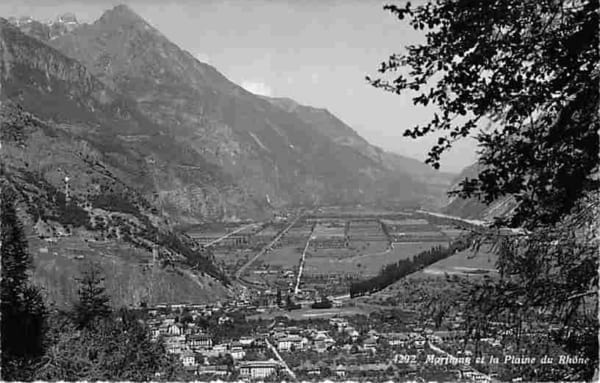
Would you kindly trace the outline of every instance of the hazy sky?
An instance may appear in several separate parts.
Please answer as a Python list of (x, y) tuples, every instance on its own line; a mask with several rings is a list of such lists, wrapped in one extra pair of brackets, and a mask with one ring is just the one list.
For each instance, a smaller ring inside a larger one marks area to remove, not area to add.
[[(366, 75), (375, 75), (380, 62), (392, 53), (401, 51), (405, 45), (420, 42), (422, 36), (381, 8), (388, 1), (370, 0), (303, 0), (299, 1), (267, 0), (248, 0), (226, 1), (196, 0), (175, 1), (163, 0), (87, 0), (83, 1), (55, 0), (1, 0), (0, 5), (0, 17), (29, 15), (37, 19), (49, 19), (65, 12), (74, 12), (80, 21), (93, 22), (107, 9), (122, 3), (127, 4), (175, 43), (201, 60), (214, 66), (232, 80), (255, 93), (280, 97), (290, 97), (303, 104), (327, 108), (373, 144), (423, 160), (435, 138), (416, 140), (402, 137), (403, 129), (429, 120), (432, 110), (413, 106), (409, 96), (398, 96), (370, 87), (364, 79)], [(442, 160), (442, 170), (457, 171), (475, 160), (475, 143), (471, 141), (460, 144)]]

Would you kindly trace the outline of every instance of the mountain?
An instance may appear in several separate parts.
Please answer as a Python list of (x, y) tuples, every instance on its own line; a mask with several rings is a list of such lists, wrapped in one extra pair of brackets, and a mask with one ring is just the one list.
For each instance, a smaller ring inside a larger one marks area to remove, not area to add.
[(226, 278), (209, 253), (197, 252), (191, 238), (173, 231), (175, 224), (269, 216), (273, 208), (306, 204), (381, 203), (406, 202), (427, 205), (442, 194), (437, 186), (445, 177), (402, 156), (387, 153), (369, 143), (327, 110), (300, 105), (291, 100), (269, 99), (252, 94), (227, 79), (213, 67), (200, 62), (174, 44), (127, 7), (120, 5), (104, 13), (94, 24), (79, 24), (73, 16), (60, 17), (53, 23), (40, 23), (30, 19), (0, 19), (0, 125), (2, 185), (16, 192), (20, 214), (27, 227), (36, 265), (34, 277), (58, 304), (67, 304), (75, 292), (68, 276), (75, 274), (87, 260), (99, 263), (107, 270), (110, 292), (123, 304), (180, 300), (192, 301), (218, 299), (228, 294)]
[(323, 135), (328, 137), (338, 145), (352, 148), (360, 153), (365, 157), (377, 163), (381, 163), (382, 159), (382, 150), (370, 144), (355, 131), (326, 109), (302, 105), (288, 98), (273, 98), (272, 97), (261, 97), (274, 105), (296, 116), (304, 122), (314, 127)]
[(345, 146), (353, 149), (365, 157), (377, 163), (384, 169), (384, 179), (389, 183), (381, 188), (387, 188), (395, 193), (405, 195), (421, 195), (419, 202), (431, 208), (439, 208), (446, 203), (445, 193), (456, 175), (449, 173), (444, 173), (433, 169), (421, 161), (392, 152), (385, 151), (378, 147), (371, 144), (350, 127), (326, 109), (302, 105), (288, 98), (280, 98), (262, 97), (272, 103), (296, 115), (305, 122), (315, 127), (319, 132), (333, 140), (338, 145)]
[[(501, 198), (495, 201), (490, 204), (486, 204), (474, 197), (464, 199), (454, 195), (443, 209), (444, 214), (451, 215), (468, 219), (477, 219), (487, 221), (492, 221), (496, 217), (502, 217), (511, 213), (516, 206), (515, 200), (511, 197)], [(466, 167), (454, 180), (448, 191), (459, 190), (460, 183), (466, 179), (476, 179), (479, 173), (479, 165), (476, 163)]]
[[(167, 214), (169, 207), (160, 204), (164, 190), (158, 189), (159, 199), (153, 197), (160, 182), (182, 184), (199, 192), (213, 195), (215, 203), (207, 208), (207, 213), (219, 208), (218, 199), (226, 199), (229, 187), (236, 189), (219, 169), (207, 163), (194, 151), (161, 132), (157, 126), (142, 116), (132, 101), (108, 88), (78, 63), (38, 40), (24, 34), (6, 20), (0, 18), (0, 115), (2, 186), (15, 191), (21, 216), (33, 238), (44, 238), (33, 276), (44, 275), (46, 291), (60, 303), (66, 303), (67, 295), (58, 293), (64, 289), (64, 273), (73, 273), (84, 258), (107, 266), (122, 264), (121, 272), (110, 275), (109, 284), (120, 291), (121, 303), (139, 304), (142, 300), (156, 302), (167, 298), (163, 292), (170, 291), (171, 297), (206, 300), (224, 296), (223, 275), (209, 254), (196, 253), (191, 239), (173, 232)], [(165, 279), (164, 289), (148, 289), (142, 283), (130, 284), (126, 281), (149, 279), (139, 273), (142, 266), (154, 257), (167, 268), (152, 268), (157, 280)], [(57, 264), (64, 264), (59, 273), (55, 273)], [(54, 256), (47, 257), (50, 247)]]
[[(178, 140), (161, 127), (141, 113), (134, 101), (107, 86), (78, 62), (65, 56), (49, 46), (34, 39), (23, 40), (23, 36), (14, 28), (4, 28), (6, 47), (5, 72), (2, 97), (17, 100), (20, 105), (37, 116), (60, 124), (66, 129), (77, 130), (77, 134), (98, 146), (110, 164), (118, 168), (125, 181), (162, 207), (164, 211), (178, 220), (220, 219), (236, 216), (231, 211), (245, 215), (258, 208), (220, 167), (209, 162), (184, 140)], [(78, 128), (77, 123), (86, 125), (85, 129)]]
[(45, 22), (41, 22), (33, 19), (30, 17), (9, 17), (8, 22), (17, 27), (25, 33), (42, 41), (48, 41), (67, 33), (71, 32), (81, 25), (74, 14), (70, 13), (66, 13), (57, 17), (56, 19)]
[(47, 43), (86, 66), (90, 72), (110, 88), (135, 101), (144, 117), (157, 124), (179, 141), (186, 143), (209, 162), (216, 165), (232, 178), (247, 197), (258, 202), (267, 200), (274, 205), (360, 203), (386, 200), (419, 201), (427, 189), (405, 172), (395, 168), (391, 173), (380, 152), (327, 112), (306, 107), (290, 109), (285, 103), (266, 99), (251, 93), (230, 81), (213, 67), (198, 61), (190, 53), (183, 51), (126, 6), (118, 6), (106, 12), (94, 24), (84, 25)]

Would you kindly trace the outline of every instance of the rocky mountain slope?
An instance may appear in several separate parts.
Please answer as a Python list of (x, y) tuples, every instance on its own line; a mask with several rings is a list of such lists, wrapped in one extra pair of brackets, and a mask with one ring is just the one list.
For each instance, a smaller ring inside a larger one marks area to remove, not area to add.
[(66, 303), (75, 291), (64, 275), (74, 275), (85, 260), (101, 263), (111, 273), (107, 282), (120, 303), (137, 304), (143, 301), (217, 299), (227, 294), (222, 273), (214, 264), (210, 254), (195, 252), (192, 240), (171, 230), (174, 224), (267, 217), (276, 207), (319, 204), (407, 202), (431, 204), (442, 196), (449, 182), (446, 176), (405, 157), (386, 153), (375, 147), (326, 110), (299, 105), (291, 100), (267, 99), (248, 92), (175, 45), (126, 6), (116, 6), (91, 25), (80, 25), (74, 16), (64, 16), (49, 24), (27, 19), (0, 20), (0, 116), (2, 185), (17, 192), (21, 215), (29, 230), (36, 262), (35, 276), (57, 303)]
[(383, 180), (379, 180), (381, 188), (391, 190), (398, 195), (411, 196), (429, 208), (437, 208), (445, 205), (446, 201), (445, 193), (456, 175), (437, 171), (422, 162), (412, 158), (385, 151), (369, 143), (354, 130), (326, 109), (302, 105), (288, 98), (278, 98), (262, 97), (272, 103), (296, 115), (305, 122), (315, 127), (319, 132), (328, 137), (338, 145), (350, 148), (379, 165), (385, 170)]
[(83, 64), (104, 83), (137, 102), (144, 116), (168, 130), (181, 141), (189, 142), (194, 149), (210, 162), (219, 166), (230, 175), (248, 196), (255, 200), (268, 200), (276, 206), (295, 204), (362, 202), (373, 202), (387, 199), (400, 200), (420, 199), (424, 186), (402, 171), (390, 172), (377, 150), (357, 135), (346, 134), (349, 128), (340, 122), (332, 123), (331, 116), (302, 107), (292, 110), (281, 104), (250, 93), (227, 79), (212, 66), (199, 62), (190, 54), (180, 49), (126, 6), (118, 6), (106, 12), (96, 23), (83, 26), (48, 43)]
[[(194, 251), (192, 241), (171, 231), (168, 222), (144, 191), (154, 188), (154, 178), (162, 175), (189, 185), (194, 183), (172, 169), (173, 164), (202, 164), (201, 157), (192, 152), (181, 151), (181, 146), (173, 147), (174, 140), (160, 135), (152, 123), (144, 119), (126, 99), (108, 89), (80, 64), (41, 42), (24, 34), (5, 20), (0, 18), (0, 126), (2, 187), (16, 191), (22, 219), (32, 236), (56, 244), (57, 257), (34, 257), (37, 264), (35, 275), (45, 268), (44, 259), (52, 264), (64, 256), (65, 244), (72, 243), (78, 258), (71, 257), (64, 261), (73, 266), (62, 271), (68, 273), (82, 260), (89, 259), (104, 263), (108, 262), (102, 251), (92, 252), (86, 257), (83, 250), (90, 243), (101, 243), (100, 248), (112, 245), (119, 247), (109, 255), (137, 254), (127, 262), (131, 266), (147, 263), (156, 257), (159, 274), (167, 269), (173, 272), (196, 268), (198, 280), (178, 275), (169, 287), (180, 292), (179, 287), (192, 283), (207, 296), (222, 297), (225, 291), (220, 282), (224, 277), (209, 255)], [(200, 189), (204, 181), (214, 189), (217, 177), (225, 177), (207, 164), (195, 178)], [(152, 293), (138, 291), (130, 296), (123, 295), (124, 303), (156, 302), (162, 296)], [(145, 137), (134, 145), (122, 136), (138, 135), (142, 125), (145, 133), (155, 131), (154, 136)], [(49, 282), (47, 292), (56, 291), (57, 285)], [(50, 275), (50, 280), (58, 284), (60, 275)], [(206, 287), (210, 281), (222, 292)], [(228, 181), (223, 178), (221, 182), (226, 185)]]
[(135, 102), (109, 88), (78, 62), (65, 56), (48, 45), (24, 35), (4, 21), (2, 46), (4, 54), (0, 73), (2, 77), (2, 98), (15, 101), (26, 110), (41, 118), (53, 121), (66, 130), (97, 146), (105, 156), (105, 160), (118, 169), (120, 178), (141, 192), (145, 197), (161, 206), (166, 213), (171, 213), (177, 220), (196, 220), (200, 217), (215, 219), (230, 217), (227, 208), (243, 214), (256, 207), (235, 184), (233, 179), (217, 166), (206, 161), (199, 153), (186, 143), (179, 141), (141, 113)]

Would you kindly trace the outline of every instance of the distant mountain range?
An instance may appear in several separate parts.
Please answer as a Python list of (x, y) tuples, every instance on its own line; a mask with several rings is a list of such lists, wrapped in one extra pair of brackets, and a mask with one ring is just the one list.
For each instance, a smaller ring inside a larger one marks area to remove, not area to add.
[[(119, 238), (147, 251), (160, 244), (163, 258), (184, 261), (191, 253), (189, 240), (171, 230), (172, 224), (270, 217), (274, 209), (304, 205), (410, 203), (433, 208), (443, 206), (453, 176), (435, 171), (419, 161), (384, 151), (372, 145), (327, 110), (301, 105), (290, 99), (267, 98), (250, 93), (223, 76), (216, 68), (201, 62), (169, 40), (123, 4), (105, 12), (94, 24), (80, 24), (74, 15), (64, 15), (48, 23), (25, 18), (0, 19), (0, 116), (4, 180), (19, 192), (26, 222), (32, 226), (48, 225), (54, 231), (72, 226), (108, 240)], [(220, 271), (206, 257), (201, 270), (212, 278), (221, 279)], [(69, 178), (69, 197), (63, 193), (65, 176)]]
[(81, 25), (78, 21), (75, 15), (71, 13), (67, 13), (59, 16), (54, 19), (43, 22), (35, 20), (30, 17), (22, 17), (18, 18), (14, 17), (10, 17), (8, 20), (11, 24), (16, 26), (24, 32), (42, 41), (48, 41), (67, 33), (71, 32)]

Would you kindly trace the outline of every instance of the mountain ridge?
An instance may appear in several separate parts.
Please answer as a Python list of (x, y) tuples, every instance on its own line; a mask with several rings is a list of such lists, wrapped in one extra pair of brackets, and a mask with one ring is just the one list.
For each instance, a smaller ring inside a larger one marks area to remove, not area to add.
[[(46, 271), (57, 261), (64, 265), (64, 272), (77, 272), (80, 257), (109, 267), (111, 260), (106, 258), (105, 247), (113, 248), (109, 254), (119, 260), (134, 279), (146, 280), (137, 265), (147, 263), (157, 250), (157, 275), (164, 275), (174, 296), (202, 299), (224, 297), (226, 292), (220, 283), (226, 279), (210, 255), (195, 251), (192, 240), (172, 231), (165, 210), (152, 197), (157, 175), (185, 181), (188, 186), (196, 182), (197, 190), (213, 188), (219, 174), (207, 164), (202, 170), (203, 178), (185, 180), (185, 174), (178, 174), (173, 165), (191, 163), (201, 166), (203, 162), (195, 152), (182, 153), (183, 145), (174, 146), (175, 142), (139, 115), (130, 101), (109, 90), (75, 60), (68, 58), (44, 43), (23, 33), (4, 19), (0, 19), (0, 101), (1, 181), (4, 187), (15, 191), (21, 217), (34, 237), (53, 244), (54, 257), (47, 257), (49, 247), (42, 242), (35, 257), (34, 278), (41, 278), (47, 292), (60, 304), (67, 304), (65, 295), (59, 292), (66, 287), (60, 274)], [(119, 303), (137, 306), (143, 301), (155, 303), (165, 297), (142, 282), (128, 286), (131, 296), (119, 295)], [(139, 133), (140, 124), (155, 135), (133, 145), (120, 135)], [(200, 279), (191, 281), (176, 272), (189, 269), (194, 264)], [(218, 198), (225, 198), (227, 179), (223, 179), (221, 188), (213, 194)], [(120, 289), (119, 284), (109, 275), (111, 288)], [(190, 289), (190, 283), (196, 284), (199, 290)], [(92, 251), (89, 243), (99, 243)], [(75, 248), (77, 253), (65, 255)], [(209, 208), (218, 208), (218, 201)], [(161, 170), (166, 164), (171, 168)]]
[[(192, 240), (171, 230), (174, 225), (245, 218), (266, 219), (274, 209), (303, 205), (408, 202), (414, 204), (437, 204), (445, 179), (430, 182), (436, 172), (409, 172), (407, 162), (372, 145), (328, 110), (258, 97), (229, 80), (214, 67), (202, 63), (170, 41), (128, 7), (114, 7), (92, 24), (81, 24), (53, 38), (38, 37), (30, 22), (19, 25), (0, 18), (0, 122), (2, 129), (3, 180), (18, 191), (28, 226), (39, 238), (56, 240), (58, 249), (52, 250), (70, 272), (75, 272), (78, 259), (68, 255), (72, 247), (109, 268), (107, 253), (116, 257), (138, 282), (147, 279), (132, 265), (149, 261), (158, 245), (160, 264), (177, 274), (178, 268), (184, 274), (194, 265), (203, 282), (202, 294), (223, 297), (226, 292), (220, 281), (227, 281), (209, 254), (196, 252)], [(61, 297), (62, 277), (49, 271), (57, 261), (40, 250), (36, 271), (54, 296)], [(130, 305), (145, 299), (163, 299), (150, 286), (130, 288)], [(168, 277), (173, 294), (196, 299), (182, 275)], [(63, 189), (68, 176), (69, 196)]]
[[(323, 119), (331, 122), (335, 118), (324, 116), (328, 113), (318, 109), (313, 117), (307, 118), (310, 109), (303, 109), (301, 114), (248, 92), (225, 77), (213, 67), (200, 62), (167, 39), (147, 23), (136, 17), (130, 23), (132, 9), (118, 7), (108, 11), (97, 21), (54, 40), (49, 43), (67, 55), (81, 62), (103, 81), (137, 101), (146, 117), (169, 129), (175, 135), (188, 142), (211, 162), (217, 164), (234, 177), (242, 187), (258, 199), (268, 196), (278, 206), (297, 204), (333, 203), (339, 200), (346, 202), (372, 202), (386, 198), (417, 199), (423, 190), (403, 173), (399, 183), (412, 187), (405, 187), (406, 193), (392, 193), (386, 190), (390, 174), (376, 150), (360, 136), (348, 134), (343, 137), (321, 130)], [(344, 139), (357, 141), (352, 145), (339, 144)]]

